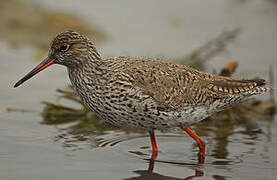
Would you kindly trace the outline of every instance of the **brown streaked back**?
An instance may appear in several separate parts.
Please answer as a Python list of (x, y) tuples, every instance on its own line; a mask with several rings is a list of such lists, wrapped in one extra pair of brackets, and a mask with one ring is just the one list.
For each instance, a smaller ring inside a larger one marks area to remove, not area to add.
[(227, 99), (234, 95), (240, 95), (243, 97), (261, 93), (266, 91), (265, 82), (263, 79), (254, 79), (250, 80), (219, 76), (203, 73), (187, 67), (169, 62), (158, 60), (160, 59), (145, 58), (135, 57), (137, 58), (123, 57), (119, 57), (106, 60), (112, 62), (116, 72), (116, 78), (118, 78), (122, 81), (120, 77), (124, 77), (128, 82), (132, 84), (132, 88), (142, 91), (153, 98), (158, 103), (161, 108), (168, 109), (182, 109), (186, 104), (195, 105), (208, 105), (219, 99)]

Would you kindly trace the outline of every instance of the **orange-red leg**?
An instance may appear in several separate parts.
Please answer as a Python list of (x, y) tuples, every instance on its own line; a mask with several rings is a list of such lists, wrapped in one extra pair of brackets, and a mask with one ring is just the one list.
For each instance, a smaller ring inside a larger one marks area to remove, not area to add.
[(150, 138), (152, 147), (152, 153), (151, 160), (153, 160), (157, 158), (158, 154), (158, 149), (155, 137), (154, 131), (149, 131)]
[(205, 142), (196, 134), (189, 128), (185, 128), (184, 130), (197, 142), (199, 149), (199, 163), (204, 163), (205, 159)]

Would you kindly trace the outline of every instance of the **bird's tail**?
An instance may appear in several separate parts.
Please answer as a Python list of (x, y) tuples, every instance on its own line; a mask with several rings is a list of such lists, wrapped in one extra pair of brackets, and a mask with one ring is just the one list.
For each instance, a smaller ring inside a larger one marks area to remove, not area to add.
[(217, 76), (217, 78), (212, 81), (213, 82), (209, 84), (208, 89), (210, 89), (209, 93), (213, 100), (210, 102), (217, 102), (215, 101), (223, 102), (222, 104), (222, 108), (226, 106), (227, 105), (232, 105), (240, 103), (248, 99), (249, 99), (250, 96), (254, 95), (261, 94), (270, 90), (270, 87), (268, 87), (265, 80), (263, 79), (241, 79), (233, 78), (229, 77)]
[(219, 97), (221, 94), (222, 96), (231, 95), (238, 95), (249, 96), (266, 92), (270, 89), (267, 85), (265, 80), (256, 78), (257, 79), (240, 79), (225, 77), (218, 77), (219, 79), (212, 81), (209, 88), (218, 93)]
[(265, 92), (269, 91), (270, 88), (267, 85), (265, 80), (263, 79), (259, 79), (255, 78), (257, 79), (243, 80), (241, 80), (243, 84), (246, 84), (241, 88), (237, 88), (239, 89), (241, 94), (248, 95), (260, 94)]

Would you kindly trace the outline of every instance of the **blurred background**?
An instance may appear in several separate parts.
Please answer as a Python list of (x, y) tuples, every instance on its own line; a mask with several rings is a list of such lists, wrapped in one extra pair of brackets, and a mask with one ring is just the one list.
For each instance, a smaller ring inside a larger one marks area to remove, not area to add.
[(98, 118), (83, 105), (71, 89), (66, 69), (57, 65), (50, 67), (15, 90), (13, 84), (34, 67), (46, 55), (51, 41), (56, 34), (64, 30), (75, 30), (87, 35), (93, 40), (103, 58), (122, 55), (159, 57), (178, 63), (182, 63), (207, 72), (236, 77), (253, 78), (257, 77), (264, 78), (276, 89), (277, 47), (277, 0), (217, 0), (206, 2), (199, 0), (174, 1), (170, 0), (150, 0), (130, 1), (124, 0), (110, 1), (106, 0), (98, 1), (84, 0), (80, 1), (68, 0), (0, 0), (0, 7), (0, 124), (0, 179), (123, 179), (144, 180), (149, 179), (275, 179), (277, 174), (277, 131), (275, 98), (276, 92), (272, 91), (248, 102), (225, 110), (192, 127), (207, 143), (207, 156), (205, 165), (199, 165), (197, 159), (198, 149), (191, 138), (182, 132), (166, 133), (157, 132), (158, 145), (160, 150), (158, 160), (150, 163), (151, 149), (149, 138), (144, 132), (134, 132), (101, 125)]

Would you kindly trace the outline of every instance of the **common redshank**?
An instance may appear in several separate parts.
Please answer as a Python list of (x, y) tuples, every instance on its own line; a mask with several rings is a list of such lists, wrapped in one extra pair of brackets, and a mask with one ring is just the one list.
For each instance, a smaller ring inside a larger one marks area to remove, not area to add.
[(199, 149), (199, 162), (204, 164), (205, 154), (205, 142), (190, 129), (189, 126), (202, 120), (213, 113), (221, 110), (225, 107), (244, 101), (253, 95), (260, 94), (268, 90), (263, 79), (243, 79), (219, 76), (201, 72), (182, 65), (176, 64), (158, 59), (142, 57), (129, 57), (123, 56), (105, 59), (101, 58), (93, 43), (85, 36), (73, 31), (66, 31), (57, 35), (52, 42), (48, 56), (44, 60), (25, 76), (14, 85), (15, 88), (44, 69), (53, 64), (58, 64), (66, 66), (68, 71), (69, 77), (75, 90), (83, 102), (105, 122), (123, 128), (144, 130), (149, 132), (152, 146), (152, 161), (158, 156), (158, 149), (154, 133), (154, 130), (166, 131), (177, 128), (183, 129), (197, 142)]

